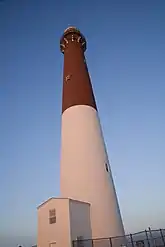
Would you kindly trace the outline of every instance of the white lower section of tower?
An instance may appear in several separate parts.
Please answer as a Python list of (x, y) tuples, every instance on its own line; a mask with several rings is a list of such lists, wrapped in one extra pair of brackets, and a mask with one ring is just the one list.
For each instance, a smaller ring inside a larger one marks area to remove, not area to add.
[(66, 109), (62, 115), (62, 132), (61, 155), (61, 175), (60, 179), (61, 187), (61, 197), (66, 197), (90, 203), (91, 207), (90, 218), (91, 216), (92, 238), (100, 238), (114, 236), (124, 236), (124, 230), (120, 212), (116, 194), (110, 169), (110, 167), (108, 173), (106, 169), (106, 163), (109, 165), (107, 154), (103, 138), (99, 120), (97, 111), (93, 107), (82, 105), (77, 105)]

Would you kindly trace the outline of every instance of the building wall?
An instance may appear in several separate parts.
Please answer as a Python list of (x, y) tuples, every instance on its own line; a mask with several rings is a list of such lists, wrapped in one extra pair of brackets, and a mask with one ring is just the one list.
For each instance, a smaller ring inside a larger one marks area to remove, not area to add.
[[(91, 232), (90, 217), (90, 205), (87, 203), (72, 200), (65, 198), (52, 198), (44, 203), (38, 207), (38, 236), (37, 247), (72, 247), (72, 240), (76, 240), (78, 236), (83, 236), (84, 239), (91, 238), (92, 236)], [(53, 225), (49, 223), (49, 210), (53, 210), (51, 209), (55, 209), (56, 213), (56, 221)]]
[[(70, 247), (71, 245), (70, 230), (69, 209), (69, 200), (67, 199), (60, 199), (52, 198), (46, 202), (38, 208), (38, 237), (37, 246), (40, 247)], [(49, 210), (53, 209), (57, 210), (56, 211), (56, 223), (52, 224), (49, 223)]]
[(90, 204), (82, 202), (72, 200), (71, 199), (69, 203), (70, 219), (71, 238), (73, 240), (75, 240), (81, 236), (85, 239), (91, 239), (92, 237), (92, 233), (90, 219)]
[[(73, 106), (64, 111), (62, 115), (62, 131), (61, 154), (61, 175), (60, 179), (61, 185), (61, 197), (69, 197), (78, 200), (88, 202), (91, 204), (91, 213), (92, 237), (95, 238), (115, 236), (124, 235), (124, 231), (116, 194), (110, 168), (99, 120), (97, 111), (92, 106), (78, 105), (77, 106)], [(106, 165), (107, 163), (108, 171), (106, 169)]]

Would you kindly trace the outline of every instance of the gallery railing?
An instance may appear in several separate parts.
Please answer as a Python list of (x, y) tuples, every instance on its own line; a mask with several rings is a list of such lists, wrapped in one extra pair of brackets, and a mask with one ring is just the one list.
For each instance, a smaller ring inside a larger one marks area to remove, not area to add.
[(165, 247), (165, 229), (160, 229), (158, 230), (148, 230), (140, 232), (133, 234), (131, 234), (120, 237), (101, 238), (95, 239), (83, 239), (81, 238), (77, 240), (73, 241), (73, 247)]

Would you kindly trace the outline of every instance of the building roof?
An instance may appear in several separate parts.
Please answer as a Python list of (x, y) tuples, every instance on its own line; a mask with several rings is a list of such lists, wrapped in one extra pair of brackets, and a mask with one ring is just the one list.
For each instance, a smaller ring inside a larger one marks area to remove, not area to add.
[(37, 208), (38, 209), (49, 202), (51, 200), (65, 200), (63, 199), (68, 200), (69, 200), (80, 203), (84, 203), (90, 205), (90, 203), (88, 202), (81, 201), (70, 198), (66, 198), (56, 197), (52, 197), (50, 198), (44, 202), (40, 204)]

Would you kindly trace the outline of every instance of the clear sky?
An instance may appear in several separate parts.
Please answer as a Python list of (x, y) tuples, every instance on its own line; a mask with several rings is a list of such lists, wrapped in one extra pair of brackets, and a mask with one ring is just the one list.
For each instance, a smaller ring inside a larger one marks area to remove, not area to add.
[[(86, 37), (88, 48), (86, 54), (87, 61), (92, 81), (113, 173), (126, 232), (132, 232), (142, 230), (149, 226), (156, 228), (165, 227), (165, 68), (165, 1), (125, 0), (80, 1), (72, 0), (68, 1), (50, 0), (0, 0), (0, 7), (0, 157), (0, 247), (12, 247), (23, 243), (26, 247), (36, 243), (37, 215), (36, 207), (45, 200), (50, 197), (59, 195), (60, 135), (62, 78), (63, 56), (60, 52), (59, 41), (64, 29), (70, 25), (76, 25)], [(77, 176), (78, 170), (72, 172)]]

